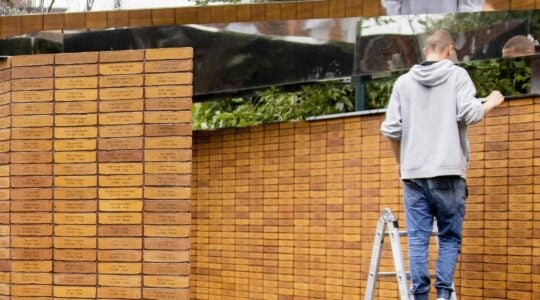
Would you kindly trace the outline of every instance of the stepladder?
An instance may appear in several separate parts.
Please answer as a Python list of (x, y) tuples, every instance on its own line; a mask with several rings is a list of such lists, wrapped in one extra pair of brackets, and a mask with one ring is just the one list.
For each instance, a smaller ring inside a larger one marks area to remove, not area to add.
[[(368, 272), (368, 279), (364, 299), (369, 300), (375, 299), (377, 284), (378, 279), (384, 277), (391, 277), (395, 276), (397, 280), (398, 290), (400, 300), (414, 300), (414, 298), (409, 292), (409, 287), (408, 280), (411, 274), (406, 271), (401, 244), (400, 237), (407, 236), (407, 231), (400, 231), (398, 221), (390, 209), (386, 208), (382, 212), (377, 224), (369, 271)], [(389, 237), (394, 265), (395, 272), (380, 272), (379, 270), (381, 257), (383, 249), (385, 235)], [(437, 237), (438, 233), (435, 221), (434, 223), (434, 229), (431, 235)], [(453, 300), (458, 300), (455, 291), (450, 298)], [(451, 286), (455, 290), (454, 285)]]

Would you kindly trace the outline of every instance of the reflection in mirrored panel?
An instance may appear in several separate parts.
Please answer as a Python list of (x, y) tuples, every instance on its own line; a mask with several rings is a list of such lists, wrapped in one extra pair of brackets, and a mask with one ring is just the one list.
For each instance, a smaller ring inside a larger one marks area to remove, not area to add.
[(15, 55), (42, 54), (47, 53), (59, 53), (63, 52), (63, 33), (60, 31), (45, 31), (25, 35), (23, 36), (0, 40), (0, 55), (12, 56)]
[(246, 23), (149, 27), (143, 28), (77, 32), (66, 34), (64, 41), (65, 52), (77, 52), (191, 46), (195, 49), (194, 93), (199, 96), (213, 94), (228, 93), (275, 85), (292, 84), (345, 77), (350, 77), (352, 73), (357, 19), (353, 18), (335, 19)]
[[(540, 37), (540, 10), (523, 11), (450, 14), (383, 17), (360, 19), (356, 46), (355, 67), (355, 74), (367, 74), (379, 72), (407, 69), (422, 61), (423, 57), (422, 47), (426, 36), (438, 29), (446, 29), (453, 33), (456, 43), (457, 60), (461, 62), (497, 58), (502, 56), (503, 49), (509, 40), (516, 36), (521, 36), (527, 39), (533, 39)], [(510, 56), (530, 55), (532, 53), (522, 53), (518, 51), (517, 55), (505, 55)], [(535, 45), (533, 40), (529, 44)]]
[(393, 16), (396, 15), (410, 15), (427, 14), (448, 13), (479, 12), (490, 8), (489, 4), (484, 0), (439, 0), (435, 1), (431, 0), (381, 0), (381, 3), (387, 15)]

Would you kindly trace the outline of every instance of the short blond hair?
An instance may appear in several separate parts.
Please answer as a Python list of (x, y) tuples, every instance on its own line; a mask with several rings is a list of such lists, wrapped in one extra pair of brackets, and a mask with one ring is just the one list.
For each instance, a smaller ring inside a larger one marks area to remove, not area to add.
[(522, 35), (517, 35), (508, 40), (503, 47), (503, 57), (510, 57), (534, 54), (535, 50), (535, 46), (533, 41), (526, 36)]
[(428, 36), (424, 43), (424, 47), (427, 51), (435, 53), (441, 53), (449, 47), (449, 46), (454, 45), (454, 40), (451, 34), (447, 31), (442, 29), (435, 31), (432, 35)]

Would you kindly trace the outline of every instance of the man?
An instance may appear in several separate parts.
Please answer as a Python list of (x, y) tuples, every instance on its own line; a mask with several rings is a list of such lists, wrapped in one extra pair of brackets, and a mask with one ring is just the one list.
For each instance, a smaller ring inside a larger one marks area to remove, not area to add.
[(511, 58), (515, 57), (531, 55), (535, 54), (535, 46), (533, 40), (524, 35), (517, 35), (508, 40), (503, 47), (502, 52), (502, 56), (505, 58)]
[(385, 8), (388, 15), (425, 14), (436, 13), (446, 13), (469, 12), (482, 11), (485, 0), (407, 0), (381, 0), (382, 4)]
[(434, 216), (439, 230), (439, 253), (436, 269), (436, 286), (438, 299), (450, 299), (455, 266), (460, 250), (467, 192), (465, 178), (469, 160), (469, 148), (467, 136), (467, 126), (478, 122), (490, 111), (505, 100), (499, 91), (492, 92), (483, 104), (475, 96), (476, 90), (467, 72), (462, 68), (454, 65), (450, 58), (455, 56), (453, 38), (447, 31), (441, 30), (426, 38), (424, 51), (426, 61), (419, 65), (415, 65), (408, 73), (398, 78), (394, 86), (386, 114), (386, 118), (381, 127), (382, 134), (389, 138), (397, 161), (400, 167), (400, 174), (404, 184), (404, 196), (411, 275), (415, 300), (427, 300), (430, 287), (430, 281), (428, 269), (428, 245)]

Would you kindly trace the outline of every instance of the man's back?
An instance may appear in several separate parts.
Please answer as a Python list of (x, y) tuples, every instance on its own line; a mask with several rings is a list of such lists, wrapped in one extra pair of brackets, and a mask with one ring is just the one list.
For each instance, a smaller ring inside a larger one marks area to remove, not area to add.
[(399, 78), (395, 85), (388, 108), (387, 117), (381, 128), (383, 134), (391, 138), (401, 139), (401, 174), (403, 179), (418, 178), (427, 178), (439, 176), (456, 175), (465, 178), (469, 157), (469, 151), (466, 133), (467, 125), (478, 122), (483, 116), (481, 103), (475, 97), (475, 88), (465, 70), (456, 66), (449, 60), (414, 66), (411, 71)]
[(468, 12), (481, 11), (484, 4), (484, 0), (382, 0), (382, 4), (386, 9), (388, 15), (413, 14), (445, 13)]

